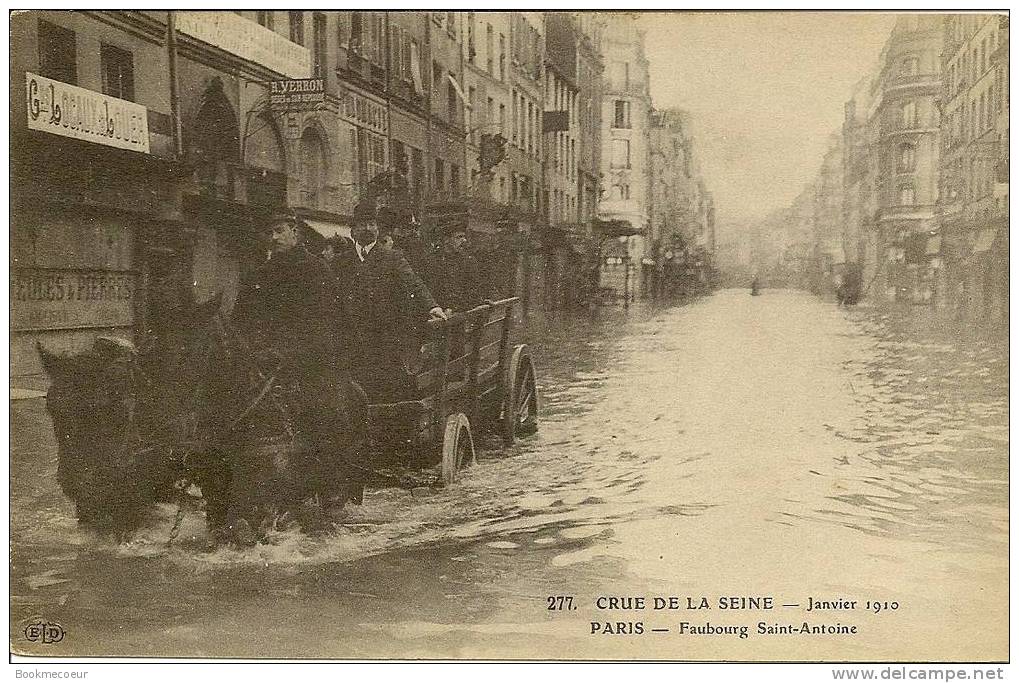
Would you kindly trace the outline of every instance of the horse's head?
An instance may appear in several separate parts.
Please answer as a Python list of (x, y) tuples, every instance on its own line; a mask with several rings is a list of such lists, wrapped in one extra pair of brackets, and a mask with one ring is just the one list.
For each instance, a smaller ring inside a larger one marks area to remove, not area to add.
[(132, 497), (133, 459), (128, 454), (137, 436), (135, 413), (139, 370), (137, 352), (127, 340), (101, 336), (89, 351), (73, 356), (54, 355), (38, 344), (43, 367), (51, 380), (45, 405), (52, 419), (58, 447), (58, 480), (63, 490), (77, 505), (79, 518), (97, 527), (101, 520), (116, 514), (116, 508)]
[(37, 345), (44, 369), (52, 381), (47, 396), (47, 409), (53, 419), (61, 447), (71, 441), (93, 444), (97, 448), (106, 448), (116, 445), (113, 441), (123, 438), (129, 430), (134, 415), (138, 374), (138, 353), (129, 341), (112, 337), (99, 337), (90, 351), (72, 356), (62, 356), (50, 353), (41, 344)]

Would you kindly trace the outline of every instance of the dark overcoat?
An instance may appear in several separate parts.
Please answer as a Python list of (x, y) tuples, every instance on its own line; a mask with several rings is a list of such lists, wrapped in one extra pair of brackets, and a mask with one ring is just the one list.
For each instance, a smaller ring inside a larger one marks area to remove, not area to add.
[(347, 255), (350, 271), (346, 296), (346, 316), (350, 321), (357, 347), (354, 354), (357, 377), (372, 398), (382, 400), (402, 391), (408, 379), (412, 359), (419, 344), (422, 324), (428, 319), (429, 311), (438, 305), (428, 288), (414, 271), (400, 251), (384, 249), (376, 243), (362, 263), (353, 246)]

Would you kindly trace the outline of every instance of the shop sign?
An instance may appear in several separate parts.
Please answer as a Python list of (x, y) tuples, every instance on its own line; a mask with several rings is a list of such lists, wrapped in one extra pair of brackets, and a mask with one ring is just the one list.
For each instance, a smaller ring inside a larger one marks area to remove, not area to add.
[(13, 331), (127, 327), (133, 325), (136, 290), (135, 273), (125, 271), (15, 268), (10, 270), (10, 324)]
[(270, 107), (273, 111), (284, 112), (313, 108), (324, 103), (325, 99), (325, 89), (324, 80), (320, 78), (294, 79), (270, 82)]
[(176, 28), (182, 33), (224, 50), (244, 59), (294, 79), (308, 79), (312, 74), (311, 54), (308, 49), (289, 40), (277, 33), (231, 11), (177, 11), (176, 16)]
[(388, 128), (388, 119), (385, 105), (353, 92), (349, 91), (343, 96), (343, 105), (341, 109), (341, 117), (357, 126), (368, 129), (383, 135), (387, 134)]
[(27, 72), (26, 73), (27, 111), (27, 125), (30, 130), (40, 131), (112, 147), (150, 154), (147, 107)]

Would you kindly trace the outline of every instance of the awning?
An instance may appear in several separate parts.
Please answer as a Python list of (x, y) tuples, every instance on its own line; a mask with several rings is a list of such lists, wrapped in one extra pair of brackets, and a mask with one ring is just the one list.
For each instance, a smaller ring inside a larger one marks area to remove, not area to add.
[(975, 253), (987, 252), (991, 247), (996, 237), (997, 233), (996, 229), (990, 228), (992, 229), (982, 229), (978, 235), (972, 250)]
[(937, 255), (940, 253), (942, 240), (941, 235), (934, 235), (927, 242), (925, 250), (925, 255)]
[(350, 226), (341, 224), (306, 218), (301, 219), (316, 232), (326, 239), (340, 235), (351, 240), (351, 231)]

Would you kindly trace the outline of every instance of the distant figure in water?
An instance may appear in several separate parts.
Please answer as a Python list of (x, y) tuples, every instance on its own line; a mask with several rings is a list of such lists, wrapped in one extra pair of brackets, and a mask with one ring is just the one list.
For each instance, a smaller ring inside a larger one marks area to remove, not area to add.
[(751, 286), (751, 296), (759, 296), (761, 287), (760, 284), (759, 277), (755, 276), (752, 281)]

